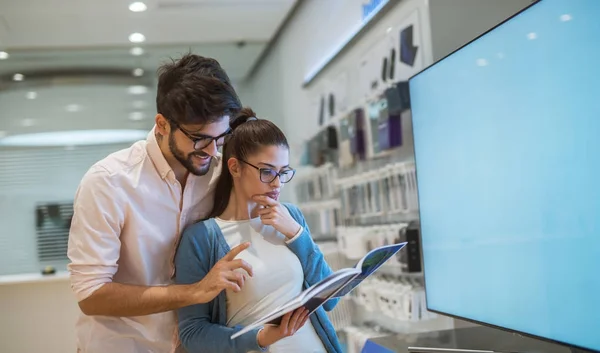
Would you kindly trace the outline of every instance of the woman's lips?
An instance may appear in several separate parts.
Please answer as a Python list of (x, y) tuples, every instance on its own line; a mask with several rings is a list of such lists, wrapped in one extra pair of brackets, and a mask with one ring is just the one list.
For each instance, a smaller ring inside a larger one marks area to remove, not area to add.
[(278, 200), (279, 194), (281, 193), (277, 192), (269, 192), (271, 193), (266, 193), (265, 195), (275, 200)]

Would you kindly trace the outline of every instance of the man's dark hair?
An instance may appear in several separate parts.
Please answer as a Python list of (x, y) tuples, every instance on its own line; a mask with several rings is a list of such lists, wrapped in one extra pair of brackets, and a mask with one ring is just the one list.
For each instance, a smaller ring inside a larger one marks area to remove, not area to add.
[(157, 112), (167, 119), (180, 124), (208, 124), (216, 121), (226, 115), (233, 119), (241, 109), (241, 103), (225, 71), (216, 60), (189, 53), (177, 60), (173, 59), (160, 67), (158, 71)]

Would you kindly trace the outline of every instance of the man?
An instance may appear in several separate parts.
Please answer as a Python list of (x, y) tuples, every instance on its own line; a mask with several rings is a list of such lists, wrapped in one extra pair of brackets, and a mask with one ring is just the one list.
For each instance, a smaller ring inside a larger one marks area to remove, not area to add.
[(145, 141), (136, 142), (131, 147), (112, 154), (92, 166), (82, 179), (75, 197), (73, 222), (70, 231), (68, 253), (72, 287), (77, 297), (82, 313), (76, 327), (78, 350), (85, 353), (108, 352), (171, 352), (176, 338), (176, 319), (174, 309), (210, 301), (224, 289), (239, 290), (244, 280), (236, 269), (241, 268), (252, 274), (249, 265), (234, 258), (247, 244), (234, 249), (200, 282), (189, 286), (172, 284), (173, 259), (180, 234), (187, 225), (206, 216), (213, 206), (213, 195), (220, 163), (218, 149), (229, 132), (229, 121), (241, 108), (240, 101), (226, 73), (215, 60), (190, 54), (161, 67), (159, 73), (155, 125)]

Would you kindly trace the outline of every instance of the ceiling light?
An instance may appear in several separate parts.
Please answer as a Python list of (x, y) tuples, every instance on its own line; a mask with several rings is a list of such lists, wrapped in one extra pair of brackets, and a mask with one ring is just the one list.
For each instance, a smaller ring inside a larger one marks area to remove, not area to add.
[(476, 63), (477, 63), (478, 66), (483, 67), (488, 65), (488, 61), (485, 59), (478, 59)]
[(34, 125), (35, 125), (35, 121), (33, 119), (29, 119), (29, 118), (27, 119), (23, 119), (21, 122), (22, 126), (26, 127), (30, 127)]
[(140, 56), (144, 54), (144, 52), (143, 48), (139, 47), (134, 47), (130, 49), (130, 54), (134, 56)]
[(9, 54), (8, 53), (4, 51), (0, 51), (0, 60), (5, 60), (9, 58)]
[(140, 121), (144, 119), (144, 114), (141, 112), (131, 112), (129, 115), (129, 119), (133, 121)]
[(533, 32), (532, 32), (528, 34), (527, 37), (529, 40), (533, 40), (537, 39), (537, 33)]
[(65, 108), (67, 112), (77, 112), (81, 111), (82, 107), (80, 105), (76, 104), (70, 104), (65, 107)]
[(144, 74), (144, 70), (141, 68), (138, 68), (134, 69), (132, 73), (133, 75), (134, 76), (139, 77), (143, 75)]
[(13, 75), (13, 80), (16, 81), (23, 81), (24, 77), (24, 75), (19, 73), (17, 73)]
[(560, 21), (564, 22), (568, 22), (568, 21), (572, 20), (572, 15), (568, 14), (564, 14), (560, 16)]
[(137, 109), (142, 109), (146, 107), (146, 102), (144, 101), (134, 101), (132, 104), (133, 107)]
[(15, 135), (0, 139), (0, 145), (5, 146), (67, 146), (90, 145), (106, 144), (125, 143), (131, 142), (146, 138), (148, 131), (144, 130), (74, 130), (72, 131), (62, 131), (38, 133)]
[(147, 10), (147, 6), (142, 2), (134, 2), (129, 5), (129, 10), (133, 12), (142, 12)]
[(148, 88), (145, 86), (138, 85), (134, 86), (130, 86), (128, 89), (128, 92), (129, 94), (138, 95), (144, 94), (148, 92)]
[(31, 100), (36, 99), (38, 94), (34, 91), (31, 91), (26, 93), (26, 98)]
[(143, 34), (139, 33), (132, 33), (129, 37), (129, 41), (133, 43), (141, 43), (145, 41), (145, 37)]

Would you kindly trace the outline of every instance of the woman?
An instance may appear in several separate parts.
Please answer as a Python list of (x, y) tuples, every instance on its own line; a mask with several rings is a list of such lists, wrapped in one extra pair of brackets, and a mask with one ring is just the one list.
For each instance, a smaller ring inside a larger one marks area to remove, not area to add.
[[(232, 124), (232, 132), (224, 146), (222, 169), (216, 188), (214, 207), (208, 220), (194, 224), (184, 231), (175, 259), (177, 283), (188, 284), (200, 281), (229, 281), (231, 289), (221, 292), (213, 302), (183, 308), (178, 311), (180, 340), (189, 353), (205, 352), (214, 353), (265, 351), (276, 353), (339, 353), (341, 349), (335, 332), (324, 310), (332, 310), (337, 301), (331, 299), (309, 317), (303, 308), (284, 316), (280, 326), (269, 325), (231, 340), (232, 334), (296, 296), (303, 290), (332, 273), (322, 254), (312, 239), (302, 213), (294, 206), (277, 202), (283, 185), (291, 180), (295, 172), (289, 165), (289, 147), (283, 132), (269, 121), (255, 118), (255, 114), (247, 107)], [(224, 258), (230, 248), (249, 242), (249, 247), (237, 257), (251, 273), (238, 270), (232, 271), (224, 278), (207, 278), (207, 274), (213, 266), (227, 266)]]

